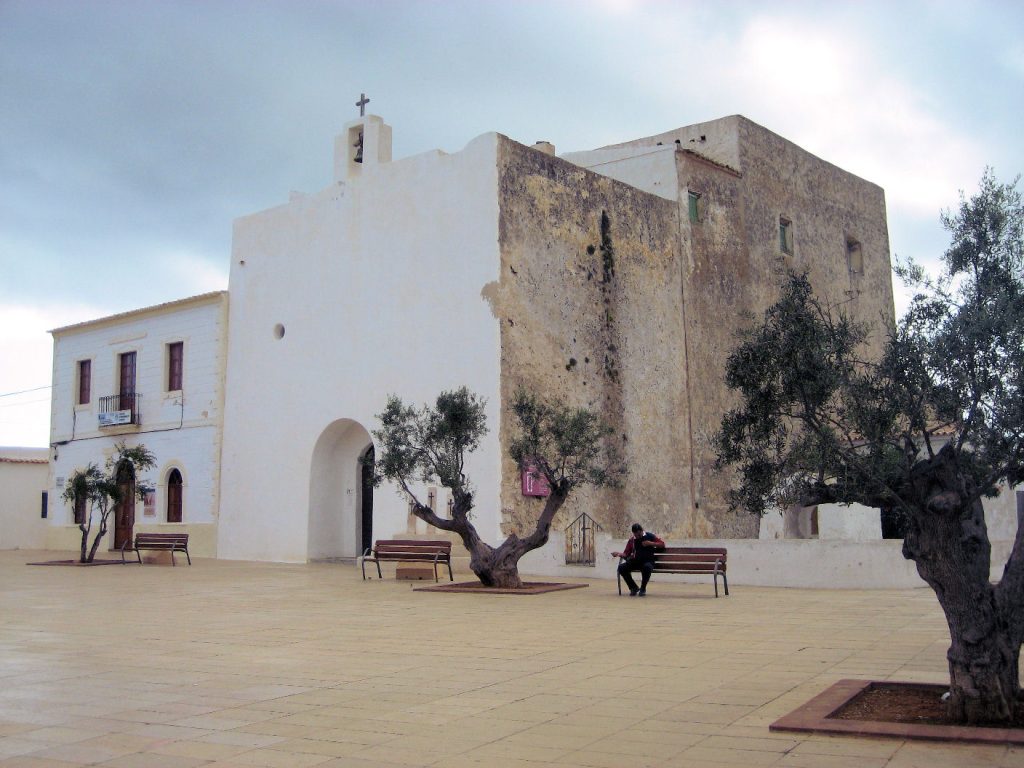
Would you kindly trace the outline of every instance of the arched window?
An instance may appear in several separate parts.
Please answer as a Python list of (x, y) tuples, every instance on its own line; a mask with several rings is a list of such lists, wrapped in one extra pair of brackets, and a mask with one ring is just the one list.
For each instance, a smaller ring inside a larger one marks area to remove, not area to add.
[(167, 523), (178, 523), (182, 522), (182, 490), (183, 484), (182, 477), (178, 469), (172, 469), (168, 476), (167, 483)]

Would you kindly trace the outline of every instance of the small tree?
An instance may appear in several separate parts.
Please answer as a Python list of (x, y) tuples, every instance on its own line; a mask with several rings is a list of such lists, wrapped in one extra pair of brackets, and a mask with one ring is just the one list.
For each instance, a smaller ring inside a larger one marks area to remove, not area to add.
[(991, 551), (981, 499), (997, 495), (999, 484), (1018, 485), (1024, 479), (1024, 209), (1014, 185), (1002, 185), (986, 170), (979, 193), (942, 218), (952, 237), (940, 279), (928, 279), (921, 268), (909, 262), (896, 270), (918, 291), (906, 316), (891, 332), (880, 359), (868, 361), (859, 356), (867, 332), (815, 298), (806, 275), (792, 275), (779, 301), (767, 311), (762, 325), (747, 332), (727, 360), (727, 384), (740, 395), (742, 405), (726, 414), (717, 437), (718, 467), (736, 466), (741, 483), (730, 495), (733, 506), (762, 514), (771, 508), (834, 502), (853, 502), (899, 510), (908, 523), (902, 551), (937, 595), (949, 626), (950, 716), (965, 723), (1006, 723), (1020, 698), (1019, 658), (1024, 632), (1024, 518), (1019, 508), (1016, 538), (999, 583), (989, 583)]
[[(115, 453), (106, 461), (106, 472), (101, 471), (95, 463), (91, 463), (84, 469), (76, 470), (68, 480), (62, 499), (76, 508), (84, 508), (84, 520), (80, 521), (78, 527), (81, 532), (80, 563), (92, 563), (101, 541), (107, 532), (109, 515), (123, 499), (120, 480), (124, 473), (129, 472), (134, 476), (155, 466), (155, 456), (143, 446), (127, 447), (123, 441), (115, 445)], [(147, 483), (136, 480), (135, 495), (141, 500), (153, 489)], [(89, 536), (92, 530), (94, 516), (98, 517), (98, 529), (89, 547)]]
[[(551, 486), (533, 532), (523, 538), (511, 533), (497, 548), (483, 542), (470, 518), (474, 505), (474, 490), (464, 471), (466, 455), (475, 449), (486, 432), (485, 401), (464, 388), (440, 393), (433, 407), (425, 406), (420, 409), (404, 405), (398, 397), (391, 396), (383, 413), (377, 415), (382, 427), (373, 433), (380, 450), (376, 465), (378, 479), (394, 481), (412, 502), (414, 515), (437, 528), (457, 533), (470, 554), (470, 567), (484, 585), (515, 588), (521, 586), (517, 563), (524, 554), (547, 543), (553, 518), (575, 488), (585, 484), (604, 486), (615, 485), (624, 468), (606, 440), (611, 430), (587, 409), (570, 408), (559, 402), (544, 400), (521, 391), (513, 399), (512, 408), (521, 434), (510, 445), (510, 455), (521, 464), (529, 456)], [(441, 517), (417, 498), (412, 486), (417, 483), (436, 483), (449, 489), (452, 495), (451, 519)]]

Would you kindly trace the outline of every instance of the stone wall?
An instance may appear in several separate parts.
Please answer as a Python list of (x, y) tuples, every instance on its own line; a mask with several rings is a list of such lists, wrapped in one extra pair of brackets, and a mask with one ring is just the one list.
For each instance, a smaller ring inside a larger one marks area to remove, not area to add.
[[(807, 270), (819, 295), (836, 310), (871, 325), (873, 349), (880, 349), (893, 308), (884, 194), (880, 188), (826, 162), (745, 118), (734, 116), (623, 145), (569, 156), (590, 171), (504, 139), (499, 148), (501, 280), (484, 290), (502, 327), (502, 445), (507, 447), (511, 425), (508, 404), (518, 385), (557, 395), (571, 403), (595, 408), (617, 431), (631, 471), (622, 492), (585, 492), (567, 507), (556, 528), (586, 510), (611, 532), (624, 533), (633, 518), (672, 538), (757, 538), (758, 518), (728, 510), (726, 495), (732, 477), (714, 469), (713, 436), (734, 399), (724, 384), (724, 364), (740, 329), (755, 322), (776, 298), (788, 272)], [(515, 465), (503, 456), (502, 506), (505, 530), (520, 530), (534, 518), (542, 502), (521, 497)], [(789, 220), (794, 239), (788, 253), (780, 246), (779, 219)], [(700, 194), (700, 216), (690, 220), (689, 192)], [(851, 263), (849, 242), (857, 242), (862, 263)]]
[(544, 501), (521, 496), (517, 468), (506, 450), (513, 433), (513, 416), (509, 405), (518, 387), (558, 396), (570, 404), (594, 409), (612, 426), (630, 472), (622, 490), (583, 490), (570, 500), (553, 527), (560, 529), (585, 510), (608, 531), (621, 532), (636, 518), (655, 531), (674, 527), (681, 510), (689, 509), (689, 443), (686, 437), (687, 416), (677, 212), (675, 204), (507, 140), (499, 146), (499, 182), (501, 277), (487, 292), (501, 327), (501, 416), (503, 529), (507, 532), (530, 529)]

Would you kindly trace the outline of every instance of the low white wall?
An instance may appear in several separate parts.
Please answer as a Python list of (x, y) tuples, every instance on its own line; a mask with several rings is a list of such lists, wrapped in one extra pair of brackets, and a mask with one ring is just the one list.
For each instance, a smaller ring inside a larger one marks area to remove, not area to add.
[[(902, 540), (853, 541), (810, 539), (781, 539), (775, 540), (729, 539), (725, 540), (666, 540), (668, 546), (725, 547), (728, 551), (728, 576), (730, 585), (854, 589), (897, 589), (926, 587), (925, 583), (917, 574), (915, 565), (902, 557)], [(527, 555), (520, 561), (521, 574), (533, 576), (614, 579), (618, 560), (610, 556), (611, 550), (621, 550), (625, 540), (611, 538), (608, 534), (598, 534), (596, 566), (565, 566), (564, 534), (553, 532), (548, 545)], [(1012, 542), (995, 540), (992, 544), (992, 579), (1000, 579)], [(666, 576), (674, 582), (707, 583), (710, 576)]]

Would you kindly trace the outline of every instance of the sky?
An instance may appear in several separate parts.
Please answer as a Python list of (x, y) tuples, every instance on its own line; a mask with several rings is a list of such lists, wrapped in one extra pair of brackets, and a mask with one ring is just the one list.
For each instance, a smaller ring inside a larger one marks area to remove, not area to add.
[(963, 3), (933, 1), (719, 2), (412, 0), (177, 0), (0, 0), (0, 446), (47, 446), (53, 345), (48, 329), (226, 287), (233, 219), (286, 202), (290, 191), (316, 192), (331, 181), (334, 136), (359, 112), (354, 103), (364, 91), (371, 100), (367, 110), (392, 124), (395, 159), (437, 148), (454, 153), (483, 132), (497, 131), (525, 144), (550, 140), (560, 153), (594, 148), (738, 113), (886, 190), (891, 252), (932, 264), (949, 243), (938, 216), (974, 190), (987, 165), (1005, 182), (1024, 172), (1024, 3), (1014, 0)]

